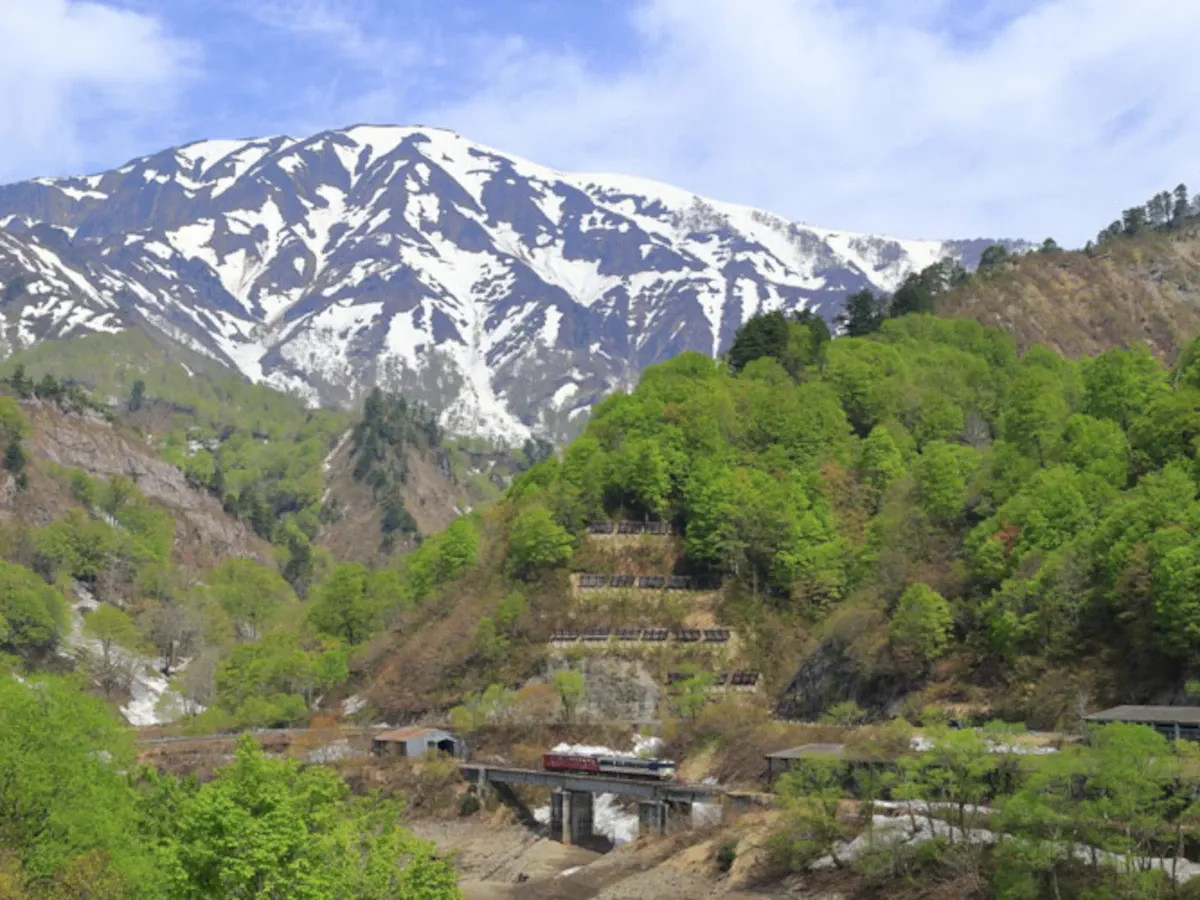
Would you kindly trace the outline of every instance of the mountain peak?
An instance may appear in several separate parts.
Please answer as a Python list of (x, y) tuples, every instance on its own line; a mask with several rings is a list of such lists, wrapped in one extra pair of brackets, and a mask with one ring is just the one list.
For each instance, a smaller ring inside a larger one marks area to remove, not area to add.
[[(644, 367), (687, 349), (717, 354), (747, 318), (762, 310), (811, 308), (831, 316), (849, 291), (893, 289), (906, 274), (947, 255), (971, 265), (986, 242), (909, 241), (805, 226), (761, 210), (715, 201), (669, 185), (622, 175), (560, 172), (473, 142), (452, 131), (422, 126), (358, 124), (309, 136), (197, 141), (131, 161), (115, 170), (81, 177), (39, 179), (0, 188), (0, 271), (8, 347), (95, 330), (135, 327), (152, 331), (315, 403), (351, 404), (376, 384), (404, 392), (440, 411), (446, 428), (516, 441), (535, 433), (560, 437), (575, 430), (592, 404), (610, 390), (631, 384)], [(56, 239), (32, 226), (55, 226)]]

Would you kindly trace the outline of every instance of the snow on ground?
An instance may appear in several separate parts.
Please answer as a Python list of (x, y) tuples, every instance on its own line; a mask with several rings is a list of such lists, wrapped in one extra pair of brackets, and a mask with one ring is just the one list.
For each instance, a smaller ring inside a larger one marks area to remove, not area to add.
[(142, 726), (164, 724), (177, 718), (178, 714), (172, 714), (173, 710), (169, 697), (165, 704), (161, 702), (165, 695), (175, 695), (169, 688), (168, 680), (156, 671), (143, 659), (139, 659), (133, 674), (130, 702), (121, 708), (122, 713), (131, 725)]
[[(991, 752), (1019, 755), (1044, 755), (1058, 752), (1056, 747), (1046, 745), (1016, 744), (986, 740), (985, 743)], [(910, 743), (913, 750), (920, 752), (928, 752), (934, 748), (934, 741), (926, 737), (920, 736), (913, 736)]]
[[(1004, 834), (977, 828), (968, 828), (965, 832), (945, 821), (927, 816), (924, 804), (916, 804), (911, 810), (924, 817), (876, 815), (872, 817), (872, 833), (865, 831), (849, 842), (839, 842), (832, 853), (811, 864), (811, 869), (827, 869), (853, 860), (870, 847), (887, 847), (905, 844), (915, 845), (940, 837), (966, 841), (973, 844), (991, 845), (1010, 837)], [(1139, 869), (1160, 869), (1180, 884), (1200, 875), (1200, 863), (1184, 859), (1149, 857), (1136, 859), (1136, 863)], [(1071, 847), (1061, 846), (1062, 850), (1085, 862), (1095, 861), (1121, 868), (1129, 861), (1125, 857), (1089, 846), (1076, 845)], [(908, 812), (910, 805), (902, 803), (875, 804), (897, 812)], [(977, 808), (972, 812), (987, 812), (986, 808)]]
[[(183, 699), (169, 688), (168, 680), (158, 670), (154, 659), (133, 655), (118, 648), (110, 651), (125, 663), (131, 675), (130, 690), (131, 700), (120, 710), (130, 725), (137, 726), (167, 724), (182, 715)], [(84, 584), (76, 582), (72, 586), (74, 601), (68, 605), (70, 628), (62, 643), (67, 650), (63, 655), (75, 655), (71, 651), (84, 651), (94, 654), (101, 653), (100, 643), (85, 636), (83, 632), (84, 615), (99, 607), (100, 603)], [(181, 663), (176, 670), (181, 670), (187, 663)]]
[(340, 738), (328, 744), (316, 748), (302, 755), (302, 759), (309, 764), (318, 764), (323, 765), (345, 760), (359, 758), (366, 758), (369, 754), (367, 750), (353, 748), (347, 738)]

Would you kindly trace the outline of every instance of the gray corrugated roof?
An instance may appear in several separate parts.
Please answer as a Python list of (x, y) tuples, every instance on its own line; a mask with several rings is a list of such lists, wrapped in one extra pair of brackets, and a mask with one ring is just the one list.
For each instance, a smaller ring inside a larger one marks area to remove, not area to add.
[(1156, 706), (1122, 705), (1086, 716), (1084, 720), (1094, 722), (1120, 722), (1200, 725), (1200, 706)]
[(816, 756), (821, 756), (841, 758), (845, 753), (845, 745), (838, 743), (811, 743), (766, 754), (767, 759), (798, 759)]
[(414, 739), (436, 735), (443, 735), (454, 738), (452, 734), (441, 729), (422, 727), (406, 727), (376, 734), (373, 739), (382, 742), (405, 742)]

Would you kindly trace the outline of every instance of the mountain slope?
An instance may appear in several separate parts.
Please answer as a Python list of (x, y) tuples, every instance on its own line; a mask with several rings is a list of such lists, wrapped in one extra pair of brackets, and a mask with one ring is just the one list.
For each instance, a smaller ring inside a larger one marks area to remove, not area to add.
[(341, 404), (359, 399), (372, 384), (396, 389), (441, 411), (443, 424), (453, 430), (519, 440), (534, 432), (558, 437), (578, 429), (578, 417), (613, 387), (632, 386), (641, 369), (688, 349), (716, 354), (750, 315), (767, 308), (813, 308), (832, 316), (846, 293), (865, 286), (890, 290), (909, 272), (948, 254), (972, 266), (986, 241), (906, 241), (806, 227), (754, 209), (711, 201), (666, 185), (619, 176), (564, 174), (475, 144), (445, 130), (359, 126), (297, 140), (285, 136), (243, 141), (206, 141), (140, 158), (114, 171), (81, 177), (38, 180), (0, 187), (0, 281), (8, 347), (82, 332), (137, 327), (155, 332), (313, 402)]
[(1021, 349), (1041, 343), (1069, 356), (1094, 355), (1111, 347), (1147, 344), (1158, 357), (1171, 361), (1200, 330), (1200, 224), (1193, 219), (1175, 231), (1145, 233), (1132, 238), (1120, 237), (1106, 242), (1092, 254), (1081, 252), (1034, 253), (1019, 257), (938, 297), (938, 313), (976, 319), (984, 324), (1000, 326), (1013, 335)]

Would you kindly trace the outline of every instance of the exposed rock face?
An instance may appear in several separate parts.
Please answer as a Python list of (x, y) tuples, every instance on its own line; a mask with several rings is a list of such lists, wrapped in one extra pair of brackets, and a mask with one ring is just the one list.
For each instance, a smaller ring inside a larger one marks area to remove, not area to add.
[(74, 334), (134, 327), (149, 330), (315, 402), (345, 404), (376, 384), (398, 389), (438, 410), (450, 429), (519, 441), (534, 433), (560, 438), (576, 429), (592, 404), (611, 389), (631, 385), (645, 367), (690, 349), (713, 355), (725, 347), (743, 321), (761, 310), (811, 308), (832, 316), (848, 291), (893, 289), (907, 273), (948, 255), (971, 267), (988, 241), (907, 241), (807, 227), (758, 210), (712, 201), (663, 184), (618, 176), (562, 173), (498, 152), (438, 129), (359, 126), (309, 137), (202, 142), (149, 155), (112, 171), (82, 177), (38, 180), (0, 187), (0, 306), (9, 319), (2, 338), (8, 349)]
[(969, 318), (1010, 331), (1021, 350), (1040, 343), (1070, 357), (1098, 354), (1112, 347), (1145, 344), (1159, 357), (1169, 361), (1200, 332), (1200, 221), (1194, 219), (1168, 232), (1150, 232), (1134, 238), (1110, 241), (1092, 255), (1081, 252), (1031, 253), (1005, 265), (996, 278), (976, 279), (939, 297), (939, 313)]
[(34, 456), (70, 468), (78, 468), (93, 476), (103, 478), (120, 475), (130, 478), (147, 498), (166, 507), (175, 517), (177, 525), (177, 542), (197, 564), (211, 564), (229, 556), (251, 555), (265, 560), (269, 558), (265, 547), (244, 522), (227, 515), (215, 498), (190, 486), (179, 470), (155, 455), (153, 448), (139, 442), (132, 435), (122, 432), (96, 414), (75, 416), (30, 404), (25, 408), (34, 430), (25, 443)]
[[(642, 662), (608, 657), (591, 657), (570, 666), (584, 674), (585, 690), (577, 711), (580, 719), (604, 722), (616, 721), (638, 723), (654, 722), (658, 717), (662, 688)], [(565, 663), (556, 668), (569, 668)]]
[(851, 700), (870, 713), (882, 714), (903, 698), (909, 688), (905, 681), (891, 672), (863, 673), (861, 665), (846, 656), (842, 648), (833, 641), (821, 646), (800, 668), (780, 698), (777, 709), (779, 715), (786, 718), (815, 721), (830, 705)]

